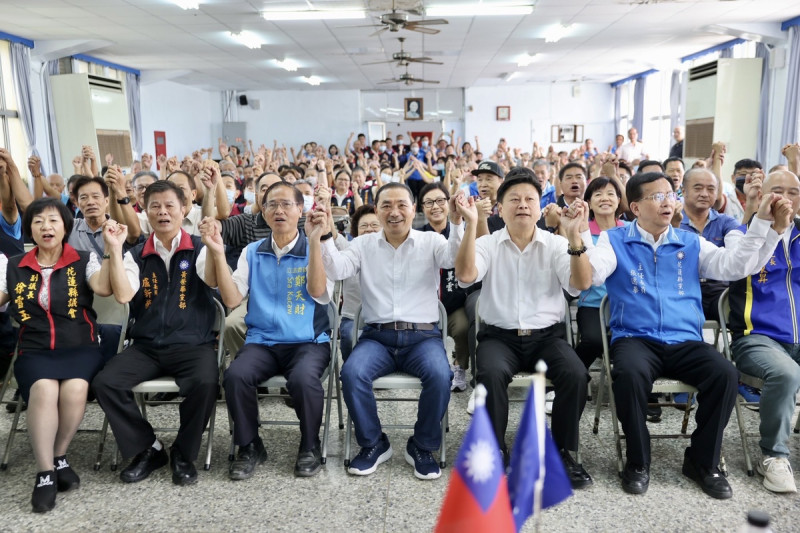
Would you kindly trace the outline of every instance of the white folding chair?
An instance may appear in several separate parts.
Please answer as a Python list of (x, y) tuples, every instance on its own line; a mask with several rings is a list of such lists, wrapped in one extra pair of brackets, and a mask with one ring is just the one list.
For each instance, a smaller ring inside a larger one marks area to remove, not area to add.
[[(344, 427), (343, 421), (342, 400), (338, 380), (338, 353), (339, 345), (337, 341), (340, 319), (336, 304), (337, 300), (333, 298), (327, 307), (329, 322), (331, 329), (330, 339), (331, 337), (330, 361), (328, 366), (324, 371), (321, 377), (321, 381), (327, 390), (325, 398), (325, 416), (323, 427), (322, 450), (321, 463), (325, 464), (327, 460), (327, 447), (329, 436), (331, 411), (334, 385), (336, 389), (336, 396), (340, 429)], [(288, 380), (282, 373), (258, 384), (258, 388), (285, 388)], [(258, 420), (259, 426), (266, 425), (282, 425), (299, 426), (299, 422), (295, 420)], [(231, 440), (229, 457), (229, 461), (233, 461), (235, 457), (235, 445), (233, 439), (233, 422), (229, 416)], [(288, 394), (260, 394), (258, 398), (288, 398)]]
[[(422, 383), (419, 378), (403, 372), (394, 372), (378, 378), (373, 383), (373, 390), (391, 390), (395, 389), (412, 390), (422, 390)], [(441, 422), (441, 430), (442, 434), (441, 441), (439, 466), (443, 469), (446, 465), (446, 436), (448, 429), (448, 409), (446, 409)], [(348, 467), (350, 463), (352, 419), (348, 411), (345, 437), (344, 466)], [(442, 335), (442, 342), (446, 344), (447, 334), (447, 313), (442, 303), (438, 302), (439, 320), (438, 326)], [(357, 344), (359, 336), (365, 325), (361, 312), (360, 305), (354, 318), (353, 347)], [(387, 401), (418, 402), (420, 397), (380, 398), (376, 397), (376, 401)], [(382, 428), (393, 429), (414, 429), (414, 424), (396, 424), (392, 425), (382, 424)]]
[[(122, 350), (125, 340), (125, 326), (128, 320), (129, 306), (117, 303), (112, 297), (101, 297), (95, 296), (93, 304), (97, 317), (97, 323), (120, 325), (122, 329), (117, 349), (117, 353)], [(18, 428), (23, 402), (20, 397), (17, 403), (2, 461), (0, 465), (0, 470), (7, 470), (10, 456), (16, 433), (21, 432), (26, 432), (27, 428)], [(17, 355), (16, 347), (12, 361), (12, 363), (0, 390), (0, 399), (4, 396), (6, 390), (15, 387), (16, 383), (13, 377), (13, 368)], [(107, 430), (108, 421), (104, 419), (102, 429), (79, 429), (80, 432), (91, 431), (99, 431), (100, 437), (97, 462), (95, 466), (97, 470), (102, 452), (103, 441)]]
[[(180, 389), (173, 377), (169, 376), (164, 376), (142, 382), (135, 386), (132, 390), (141, 409), (143, 417), (147, 420), (147, 404), (179, 404), (180, 400), (164, 402), (150, 402), (146, 400), (146, 394), (165, 393), (178, 393)], [(220, 384), (221, 386), (222, 366), (224, 351), (225, 308), (218, 300), (213, 299), (216, 310), (216, 315), (213, 330), (217, 335), (217, 344), (216, 349)], [(208, 433), (204, 469), (209, 471), (210, 467), (216, 414), (216, 405), (211, 414), (206, 432)], [(114, 453), (110, 470), (116, 470), (118, 462), (118, 453)], [(155, 432), (179, 431), (175, 426), (166, 428), (154, 428)], [(107, 416), (103, 426), (107, 427)], [(102, 435), (104, 440), (107, 432)]]

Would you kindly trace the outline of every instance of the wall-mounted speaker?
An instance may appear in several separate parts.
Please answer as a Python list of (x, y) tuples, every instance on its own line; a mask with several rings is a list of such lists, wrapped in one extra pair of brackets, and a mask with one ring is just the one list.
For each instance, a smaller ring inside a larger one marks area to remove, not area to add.
[(240, 106), (244, 106), (248, 105), (248, 99), (246, 95), (239, 95), (238, 100)]

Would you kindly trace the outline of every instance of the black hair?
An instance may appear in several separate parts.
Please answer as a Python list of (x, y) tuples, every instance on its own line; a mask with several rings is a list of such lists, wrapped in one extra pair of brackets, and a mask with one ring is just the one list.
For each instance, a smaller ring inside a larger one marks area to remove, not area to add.
[(338, 155), (339, 154), (339, 150), (337, 145), (333, 144), (331, 144), (328, 149), (328, 152), (330, 155), (331, 149), (335, 148), (336, 150), (336, 154), (334, 155)]
[(282, 181), (286, 181), (279, 175), (272, 171), (267, 171), (258, 176), (255, 180), (255, 185), (256, 189), (260, 189), (260, 182), (264, 177), (269, 175), (273, 175), (279, 178), (281, 182)]
[(380, 195), (386, 190), (393, 189), (403, 189), (407, 192), (412, 204), (415, 204), (413, 192), (411, 190), (406, 184), (397, 182), (391, 182), (383, 185), (377, 192), (375, 196), (375, 205), (378, 206), (379, 202)]
[(296, 203), (302, 206), (304, 201), (302, 192), (298, 189), (292, 184), (284, 181), (280, 181), (275, 183), (268, 187), (266, 191), (262, 200), (262, 205), (266, 205), (267, 199), (272, 191), (278, 188), (283, 187), (289, 188), (293, 191), (294, 197)]
[[(535, 188), (540, 199), (541, 199), (542, 191), (541, 186), (538, 180), (535, 176), (531, 177), (525, 173), (517, 173), (509, 178), (507, 174), (505, 181), (500, 186), (497, 191), (497, 202), (502, 203), (504, 196), (509, 189), (517, 185), (528, 184)], [(513, 169), (509, 174), (510, 174), (517, 169)], [(527, 171), (531, 169), (523, 169)]]
[[(663, 161), (662, 166), (663, 169), (666, 169), (667, 165), (672, 162), (678, 162), (681, 164), (682, 168), (685, 168), (685, 165), (681, 157), (669, 157)], [(640, 162), (640, 167), (642, 166)]]
[(173, 183), (166, 180), (158, 180), (146, 188), (144, 195), (144, 206), (147, 207), (149, 202), (150, 197), (154, 194), (171, 191), (175, 193), (182, 207), (185, 203), (186, 198), (183, 191), (183, 190)]
[(155, 181), (159, 181), (159, 176), (153, 172), (148, 170), (145, 170), (138, 172), (133, 176), (131, 184), (135, 186), (135, 182), (140, 178), (145, 176), (149, 176), (153, 178)]
[(103, 178), (97, 177), (81, 176), (75, 183), (73, 190), (76, 200), (78, 197), (78, 192), (80, 188), (90, 183), (97, 183), (101, 188), (104, 197), (109, 197), (109, 192), (108, 187)]
[(627, 161), (623, 160), (619, 160), (618, 163), (619, 168), (625, 169), (629, 175), (629, 176), (633, 176), (633, 171), (630, 165)]
[(364, 204), (355, 210), (355, 211), (351, 218), (350, 232), (353, 237), (358, 237), (358, 226), (360, 219), (364, 216), (368, 214), (376, 214), (375, 206), (371, 204)]
[(763, 169), (761, 163), (755, 160), (751, 159), (741, 159), (735, 163), (733, 173), (736, 174), (739, 170), (744, 169)]
[(57, 210), (63, 222), (65, 232), (62, 241), (62, 245), (67, 243), (73, 227), (74, 221), (73, 215), (66, 206), (57, 198), (45, 197), (33, 201), (26, 209), (23, 215), (22, 222), (22, 228), (25, 235), (33, 241), (32, 228), (32, 224), (33, 218), (48, 209), (53, 208)]
[[(621, 200), (622, 192), (616, 180), (612, 180), (606, 177), (599, 176), (593, 179), (589, 183), (584, 194), (584, 200), (589, 204), (591, 204), (592, 195), (599, 190), (603, 189), (610, 184), (612, 185), (618, 198)], [(615, 214), (615, 216), (620, 216), (622, 207), (620, 202), (617, 207)], [(590, 207), (589, 215), (591, 220), (594, 218), (594, 214)]]
[(626, 186), (626, 195), (629, 203), (641, 201), (642, 197), (642, 189), (643, 185), (657, 181), (661, 179), (665, 180), (669, 183), (671, 190), (674, 190), (674, 184), (672, 180), (662, 172), (647, 172), (645, 173), (638, 173), (631, 177)]
[(641, 169), (648, 166), (657, 166), (660, 170), (662, 172), (664, 171), (664, 167), (659, 161), (653, 160), (646, 160), (648, 159), (640, 161), (640, 162), (638, 166), (639, 169)]
[(572, 169), (580, 169), (583, 173), (585, 179), (587, 176), (586, 168), (582, 164), (575, 162), (570, 162), (563, 167), (559, 172), (559, 181), (563, 181), (563, 177), (567, 170)]
[(334, 178), (334, 182), (338, 179), (341, 174), (346, 174), (348, 177), (349, 181), (353, 182), (352, 181), (352, 176), (350, 172), (346, 169), (342, 168), (344, 169), (342, 169), (335, 173)]
[(428, 193), (434, 190), (439, 190), (443, 192), (448, 200), (450, 199), (450, 195), (447, 189), (442, 182), (432, 182), (425, 185), (420, 191), (418, 197), (421, 203)]

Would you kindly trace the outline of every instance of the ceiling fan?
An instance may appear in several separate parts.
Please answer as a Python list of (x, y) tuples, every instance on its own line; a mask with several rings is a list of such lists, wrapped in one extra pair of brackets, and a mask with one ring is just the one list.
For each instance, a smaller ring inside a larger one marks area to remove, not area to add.
[(411, 85), (415, 83), (426, 83), (437, 84), (441, 82), (437, 81), (431, 80), (426, 80), (414, 77), (408, 73), (408, 63), (405, 63), (405, 72), (398, 77), (389, 80), (385, 80), (381, 82), (378, 82), (378, 85), (385, 84), (398, 83), (402, 83), (406, 85)]
[(391, 60), (373, 62), (364, 64), (363, 66), (397, 62), (401, 66), (406, 66), (412, 62), (440, 65), (444, 64), (442, 62), (434, 61), (429, 57), (413, 57), (411, 54), (404, 51), (403, 44), (406, 38), (404, 37), (399, 37), (398, 39), (400, 43), (400, 52), (394, 53), (393, 52)]
[(391, 11), (380, 16), (380, 24), (352, 27), (375, 27), (380, 29), (370, 35), (372, 37), (380, 34), (386, 31), (397, 32), (402, 29), (428, 34), (436, 34), (441, 31), (427, 26), (448, 24), (448, 21), (444, 19), (409, 20), (409, 13), (421, 16), (421, 12), (414, 10), (399, 10), (395, 7), (395, 3), (393, 0)]

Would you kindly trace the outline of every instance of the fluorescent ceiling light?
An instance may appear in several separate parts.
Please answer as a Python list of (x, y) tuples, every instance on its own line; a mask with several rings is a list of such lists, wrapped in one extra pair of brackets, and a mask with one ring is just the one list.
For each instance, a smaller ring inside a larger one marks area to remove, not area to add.
[(169, 0), (174, 4), (180, 7), (185, 10), (192, 9), (199, 9), (199, 0)]
[(522, 55), (517, 59), (517, 63), (518, 67), (525, 67), (529, 66), (532, 62), (536, 60), (538, 54), (526, 54), (528, 53)]
[(248, 47), (252, 49), (257, 49), (261, 47), (264, 42), (261, 37), (254, 33), (249, 31), (242, 31), (238, 33), (228, 32), (229, 37), (239, 43)]
[(477, 4), (457, 4), (430, 6), (425, 8), (425, 14), (429, 16), (481, 16), (504, 15), (527, 15), (533, 12), (533, 5), (513, 5), (491, 4), (475, 3)]
[(508, 82), (515, 78), (519, 76), (519, 72), (518, 71), (514, 71), (505, 74), (500, 77), (504, 80), (502, 81)]
[(309, 20), (326, 20), (349, 19), (361, 19), (366, 18), (366, 14), (364, 10), (305, 10), (301, 11), (265, 11), (261, 12), (262, 17), (269, 21)]
[(550, 27), (544, 34), (545, 42), (549, 43), (553, 43), (557, 42), (564, 37), (569, 34), (573, 27), (573, 25), (568, 25), (558, 24)]
[(313, 76), (305, 76), (301, 77), (301, 79), (310, 85), (315, 86), (319, 86), (322, 82), (321, 78), (311, 75)]
[(297, 71), (299, 65), (296, 61), (286, 58), (282, 60), (275, 60), (275, 64), (280, 67), (287, 71), (292, 72)]

